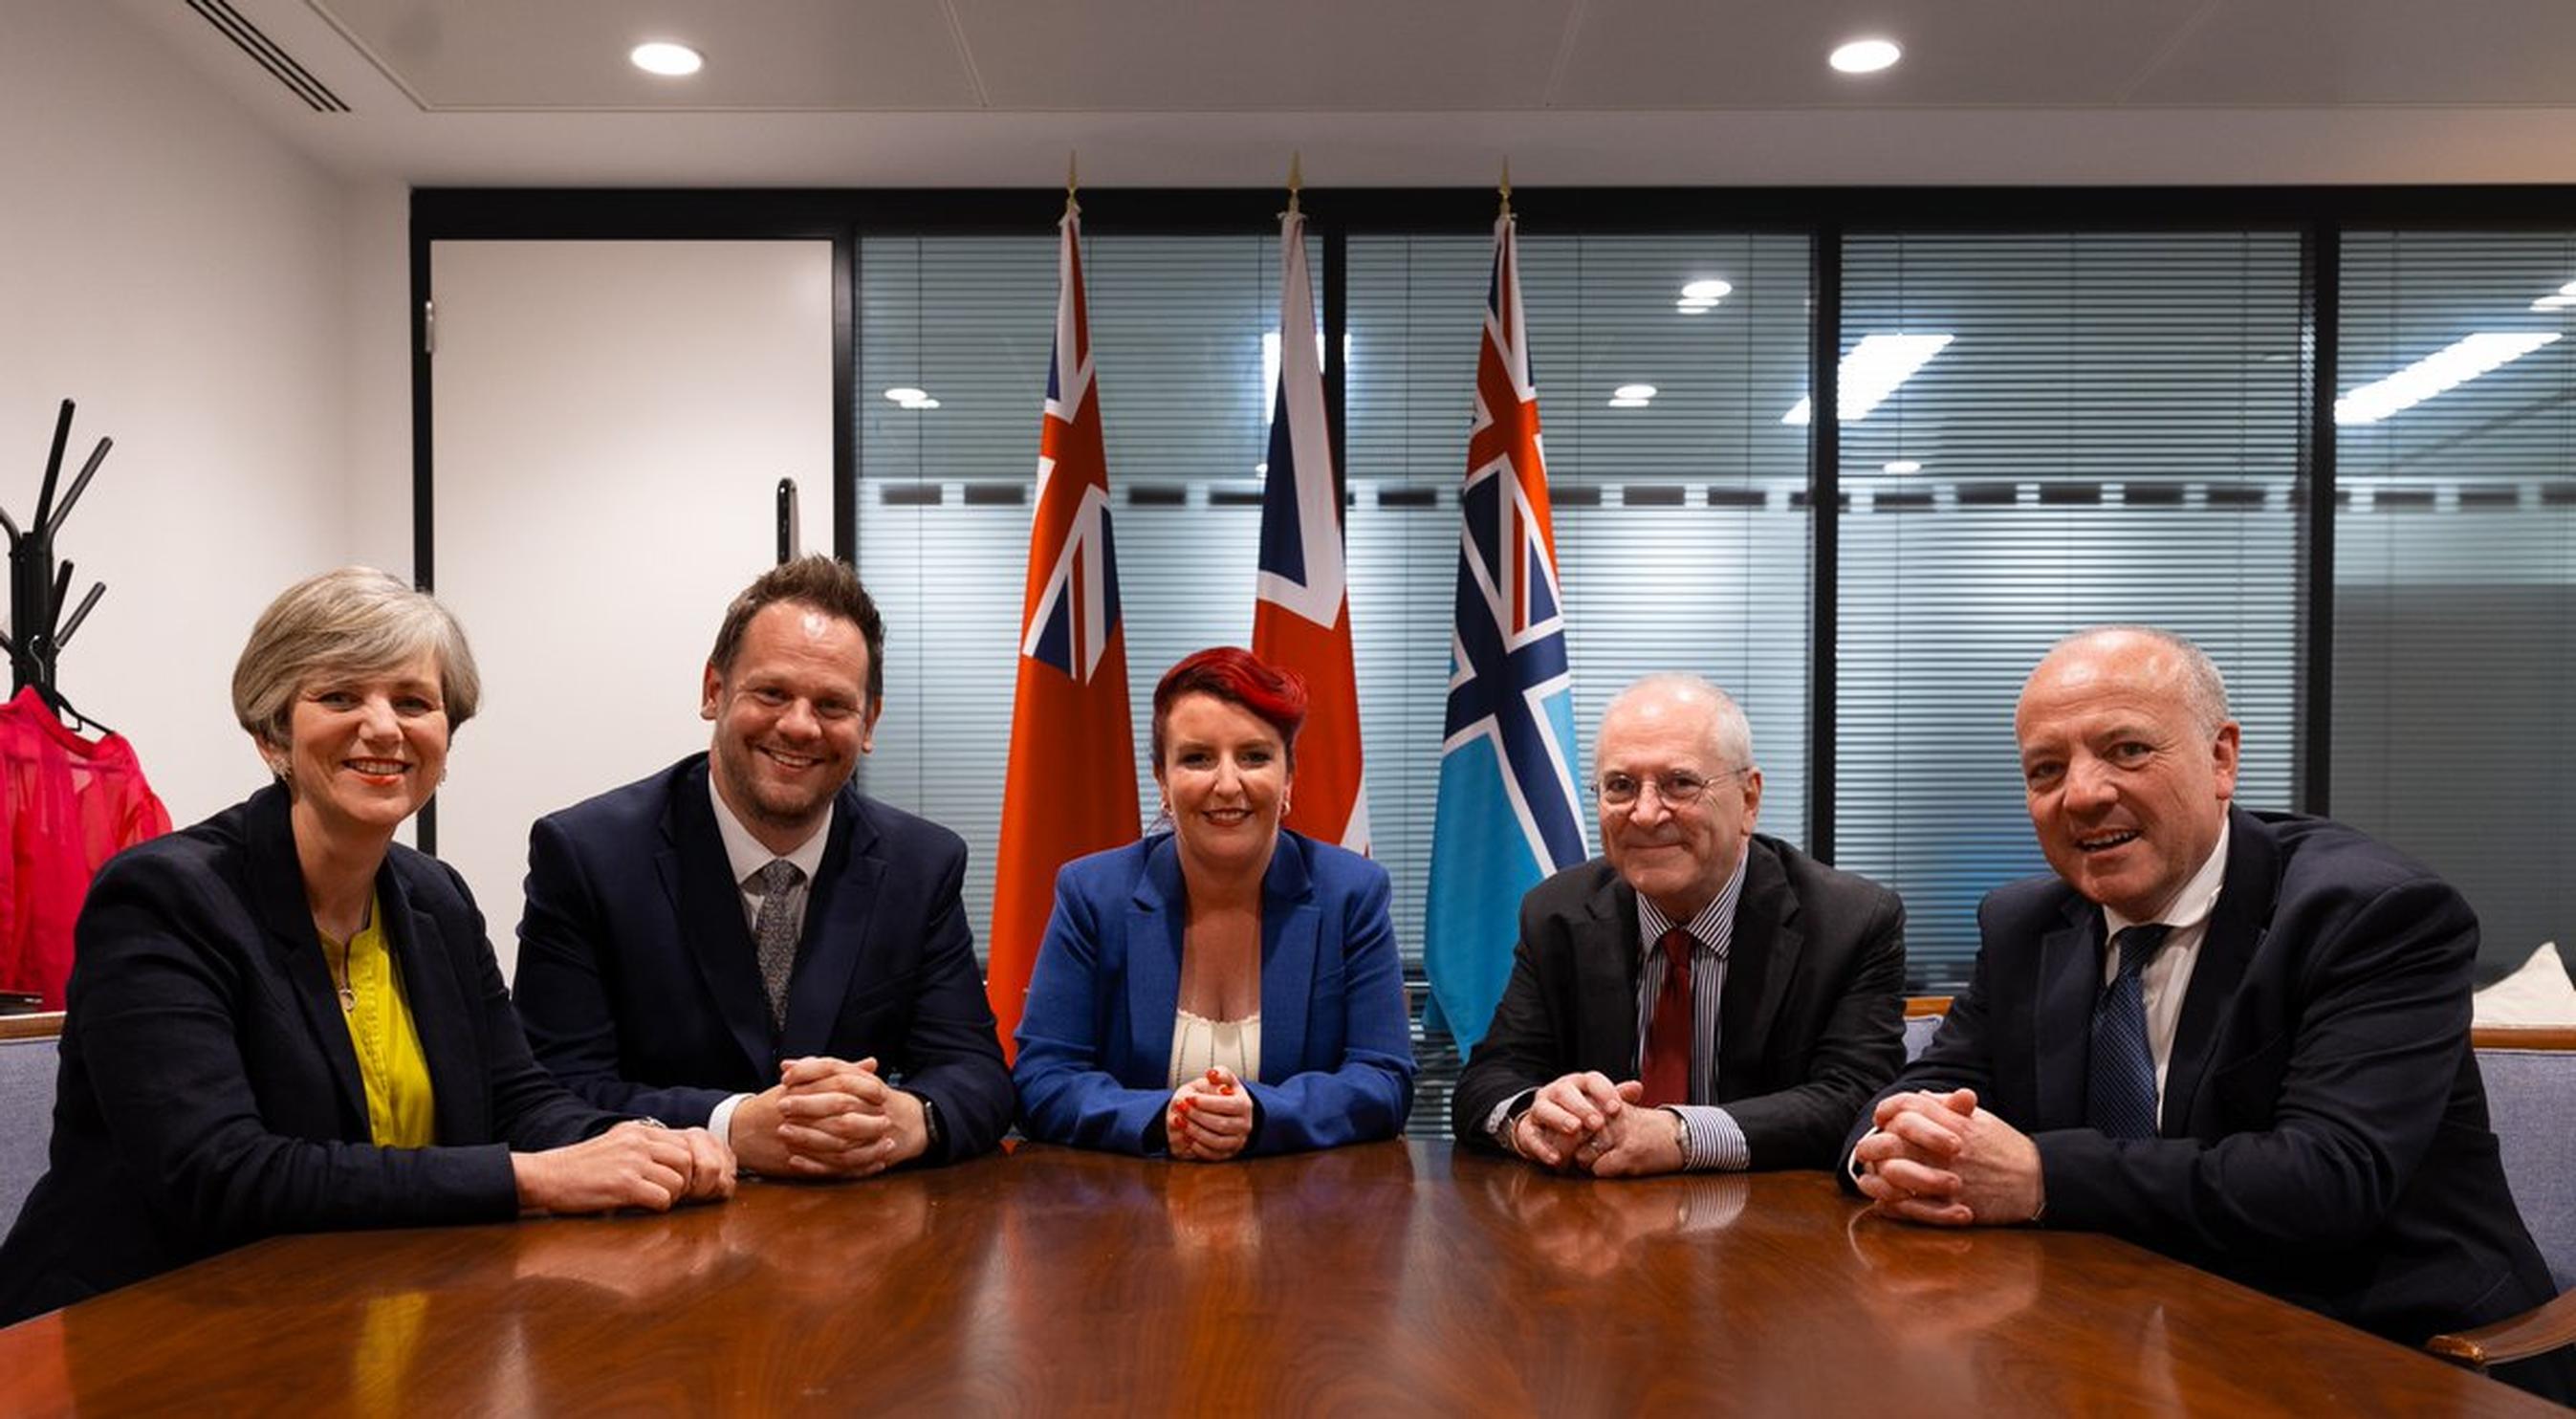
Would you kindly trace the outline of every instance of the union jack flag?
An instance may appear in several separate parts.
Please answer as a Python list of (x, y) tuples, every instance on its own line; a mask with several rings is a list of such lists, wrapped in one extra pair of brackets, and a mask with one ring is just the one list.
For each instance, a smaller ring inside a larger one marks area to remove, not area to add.
[(1556, 570), (1549, 496), (1518, 281), (1514, 219), (1507, 213), (1496, 220), (1494, 264), (1476, 378), (1474, 418), (1464, 485), (1451, 669), (1426, 911), (1424, 952), (1434, 1023), (1445, 1021), (1465, 1053), (1483, 1036), (1509, 976), (1519, 899), (1530, 887), (1589, 855), (1574, 772), (1577, 761), (1563, 604)]
[(1370, 846), (1363, 790), (1362, 753), (1343, 539), (1342, 496), (1330, 448), (1301, 213), (1283, 213), (1280, 374), (1270, 430), (1251, 649), (1266, 662), (1299, 672), (1310, 690), (1310, 713), (1299, 740), (1295, 794), (1284, 826), (1364, 854)]
[(1079, 217), (1070, 206), (1060, 225), (1060, 294), (1042, 423), (1009, 756), (1004, 785), (987, 992), (1008, 1056), (1051, 907), (1057, 869), (1075, 857), (1129, 843), (1139, 831), (1138, 798), (1105, 460), (1081, 270)]

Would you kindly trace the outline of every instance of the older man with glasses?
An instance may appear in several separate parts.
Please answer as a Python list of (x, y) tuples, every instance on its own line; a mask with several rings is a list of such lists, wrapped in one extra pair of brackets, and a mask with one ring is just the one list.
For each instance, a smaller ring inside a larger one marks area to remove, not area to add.
[(1891, 1079), (1902, 1062), (1903, 905), (1895, 893), (1755, 832), (1762, 786), (1745, 717), (1726, 693), (1693, 676), (1665, 674), (1633, 683), (1606, 708), (1595, 742), (1597, 812), (1605, 856), (1553, 876), (1524, 897), (1513, 972), (1491, 1025), (1463, 1072), (1453, 1098), (1453, 1130), (1468, 1144), (1503, 1149), (1553, 1170), (1609, 1177), (1682, 1171), (1825, 1167), (1833, 1161), (1851, 1116)]

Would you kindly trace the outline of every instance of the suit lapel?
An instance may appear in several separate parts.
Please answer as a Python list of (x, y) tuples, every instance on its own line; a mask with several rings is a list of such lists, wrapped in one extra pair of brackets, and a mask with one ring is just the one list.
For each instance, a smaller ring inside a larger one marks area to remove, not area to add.
[(367, 1114), (359, 1069), (347, 1022), (307, 904), (285, 789), (273, 786), (252, 798), (244, 834), (251, 892), (274, 967), (287, 984), (332, 1075), (341, 1108), (343, 1137), (368, 1137)]
[[(803, 933), (790, 985), (789, 1002), (781, 1046), (783, 1056), (795, 1057), (826, 1052), (837, 1014), (867, 948), (870, 924), (887, 864), (877, 853), (878, 834), (862, 815), (856, 788), (847, 786), (838, 797), (827, 844), (806, 909)], [(894, 1060), (880, 1061), (890, 1071)]]
[(694, 958), (709, 995), (758, 1077), (773, 1078), (777, 1059), (765, 988), (760, 980), (754, 943), (744, 919), (740, 889), (731, 877), (730, 864), (715, 822), (704, 760), (678, 776), (664, 822), (664, 839), (654, 859), (658, 882), (671, 901), (683, 940), (682, 949)]
[(485, 1139), (491, 1135), (487, 1113), (487, 1086), (463, 989), (446, 953), (439, 948), (444, 938), (433, 916), (413, 909), (389, 855), (376, 880), (377, 905), (382, 914), (386, 943), (402, 985), (431, 1079), (435, 1138), (439, 1142)]
[(2028, 1132), (2083, 1126), (2093, 1002), (2101, 987), (2102, 917), (2100, 908), (2068, 889), (2065, 925), (2041, 938), (2033, 1036), (2037, 1073), (2037, 1117)]
[(1186, 907), (1176, 836), (1166, 836), (1153, 843), (1130, 900), (1125, 934), (1126, 980), (1129, 1043), (1138, 1069), (1169, 1070)]
[(1305, 1034), (1310, 992), (1317, 977), (1319, 914), (1307, 865), (1305, 840), (1284, 831), (1279, 834), (1263, 886), (1260, 1016), (1262, 1021), (1260, 1070), (1263, 1081), (1284, 1082), (1305, 1058)]
[(1763, 1048), (1795, 974), (1804, 939), (1796, 921), (1800, 910), (1775, 853), (1759, 840), (1751, 840), (1745, 867), (1746, 878), (1732, 927), (1724, 989), (1720, 999), (1721, 1088), (1731, 1072), (1738, 1077), (1759, 1077)]
[(2230, 843), (2224, 881), (2191, 975), (2167, 1065), (2160, 1133), (2168, 1137), (2188, 1136), (2191, 1102), (2206, 1069), (2227, 1010), (2268, 927), (2276, 895), (2278, 855), (2265, 824), (2250, 815), (2231, 808)]
[(1575, 975), (1577, 1068), (1602, 1072), (1617, 1081), (1635, 1077), (1637, 1066), (1638, 917), (1635, 892), (1612, 872), (1590, 901), (1590, 915), (1570, 930)]

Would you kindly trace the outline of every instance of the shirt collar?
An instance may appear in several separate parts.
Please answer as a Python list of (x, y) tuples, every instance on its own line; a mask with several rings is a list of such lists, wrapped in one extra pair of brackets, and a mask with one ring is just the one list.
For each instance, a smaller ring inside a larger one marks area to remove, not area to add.
[[(766, 865), (782, 856), (765, 847), (737, 817), (718, 790), (712, 771), (708, 779), (708, 792), (713, 803), (719, 835), (725, 850), (732, 876), (737, 885), (748, 888)], [(827, 803), (825, 814), (812, 833), (784, 858), (795, 865), (810, 883), (817, 875), (837, 805), (836, 801)]]
[[(2221, 832), (2210, 855), (2159, 914), (2142, 919), (2163, 924), (2178, 933), (2200, 924), (2210, 916), (2223, 885), (2232, 824), (2223, 816)], [(2141, 923), (2106, 905), (2103, 909), (2106, 921), (2105, 940), (2116, 940), (2122, 929)]]
[[(1689, 922), (1683, 925), (1696, 942), (1716, 949), (1722, 954), (1730, 941), (1732, 920), (1740, 894), (1749, 855), (1749, 838), (1740, 853), (1734, 871), (1717, 895)], [(1641, 892), (1638, 896), (1641, 952), (1651, 951), (1675, 923)]]

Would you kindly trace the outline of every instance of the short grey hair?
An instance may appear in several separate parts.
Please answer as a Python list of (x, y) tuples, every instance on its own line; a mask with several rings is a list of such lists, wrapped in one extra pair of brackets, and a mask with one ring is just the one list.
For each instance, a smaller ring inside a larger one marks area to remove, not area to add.
[(1730, 770), (1755, 767), (1749, 723), (1737, 703), (1725, 691), (1701, 677), (1684, 672), (1657, 672), (1641, 677), (1618, 692), (1604, 708), (1595, 742), (1612, 717), (1639, 698), (1658, 694), (1680, 699), (1703, 699), (1711, 706), (1711, 731), (1719, 755)]
[(2202, 735), (2214, 737), (2231, 718), (2224, 677), (2211, 657), (2190, 638), (2163, 628), (2144, 624), (2114, 623), (2089, 627), (2067, 635), (2052, 646), (2042, 665), (2062, 651), (2084, 641), (2123, 635), (2150, 640), (2177, 657), (2181, 673), (2184, 704)]
[(232, 702), (239, 725), (266, 747), (288, 748), (292, 707), (299, 691), (318, 677), (339, 674), (377, 674), (397, 669), (428, 651), (437, 661), (446, 718), (451, 733), (474, 715), (479, 701), (479, 674), (459, 622), (439, 602), (384, 570), (351, 565), (302, 580), (279, 595), (259, 617), (238, 660), (232, 680)]

